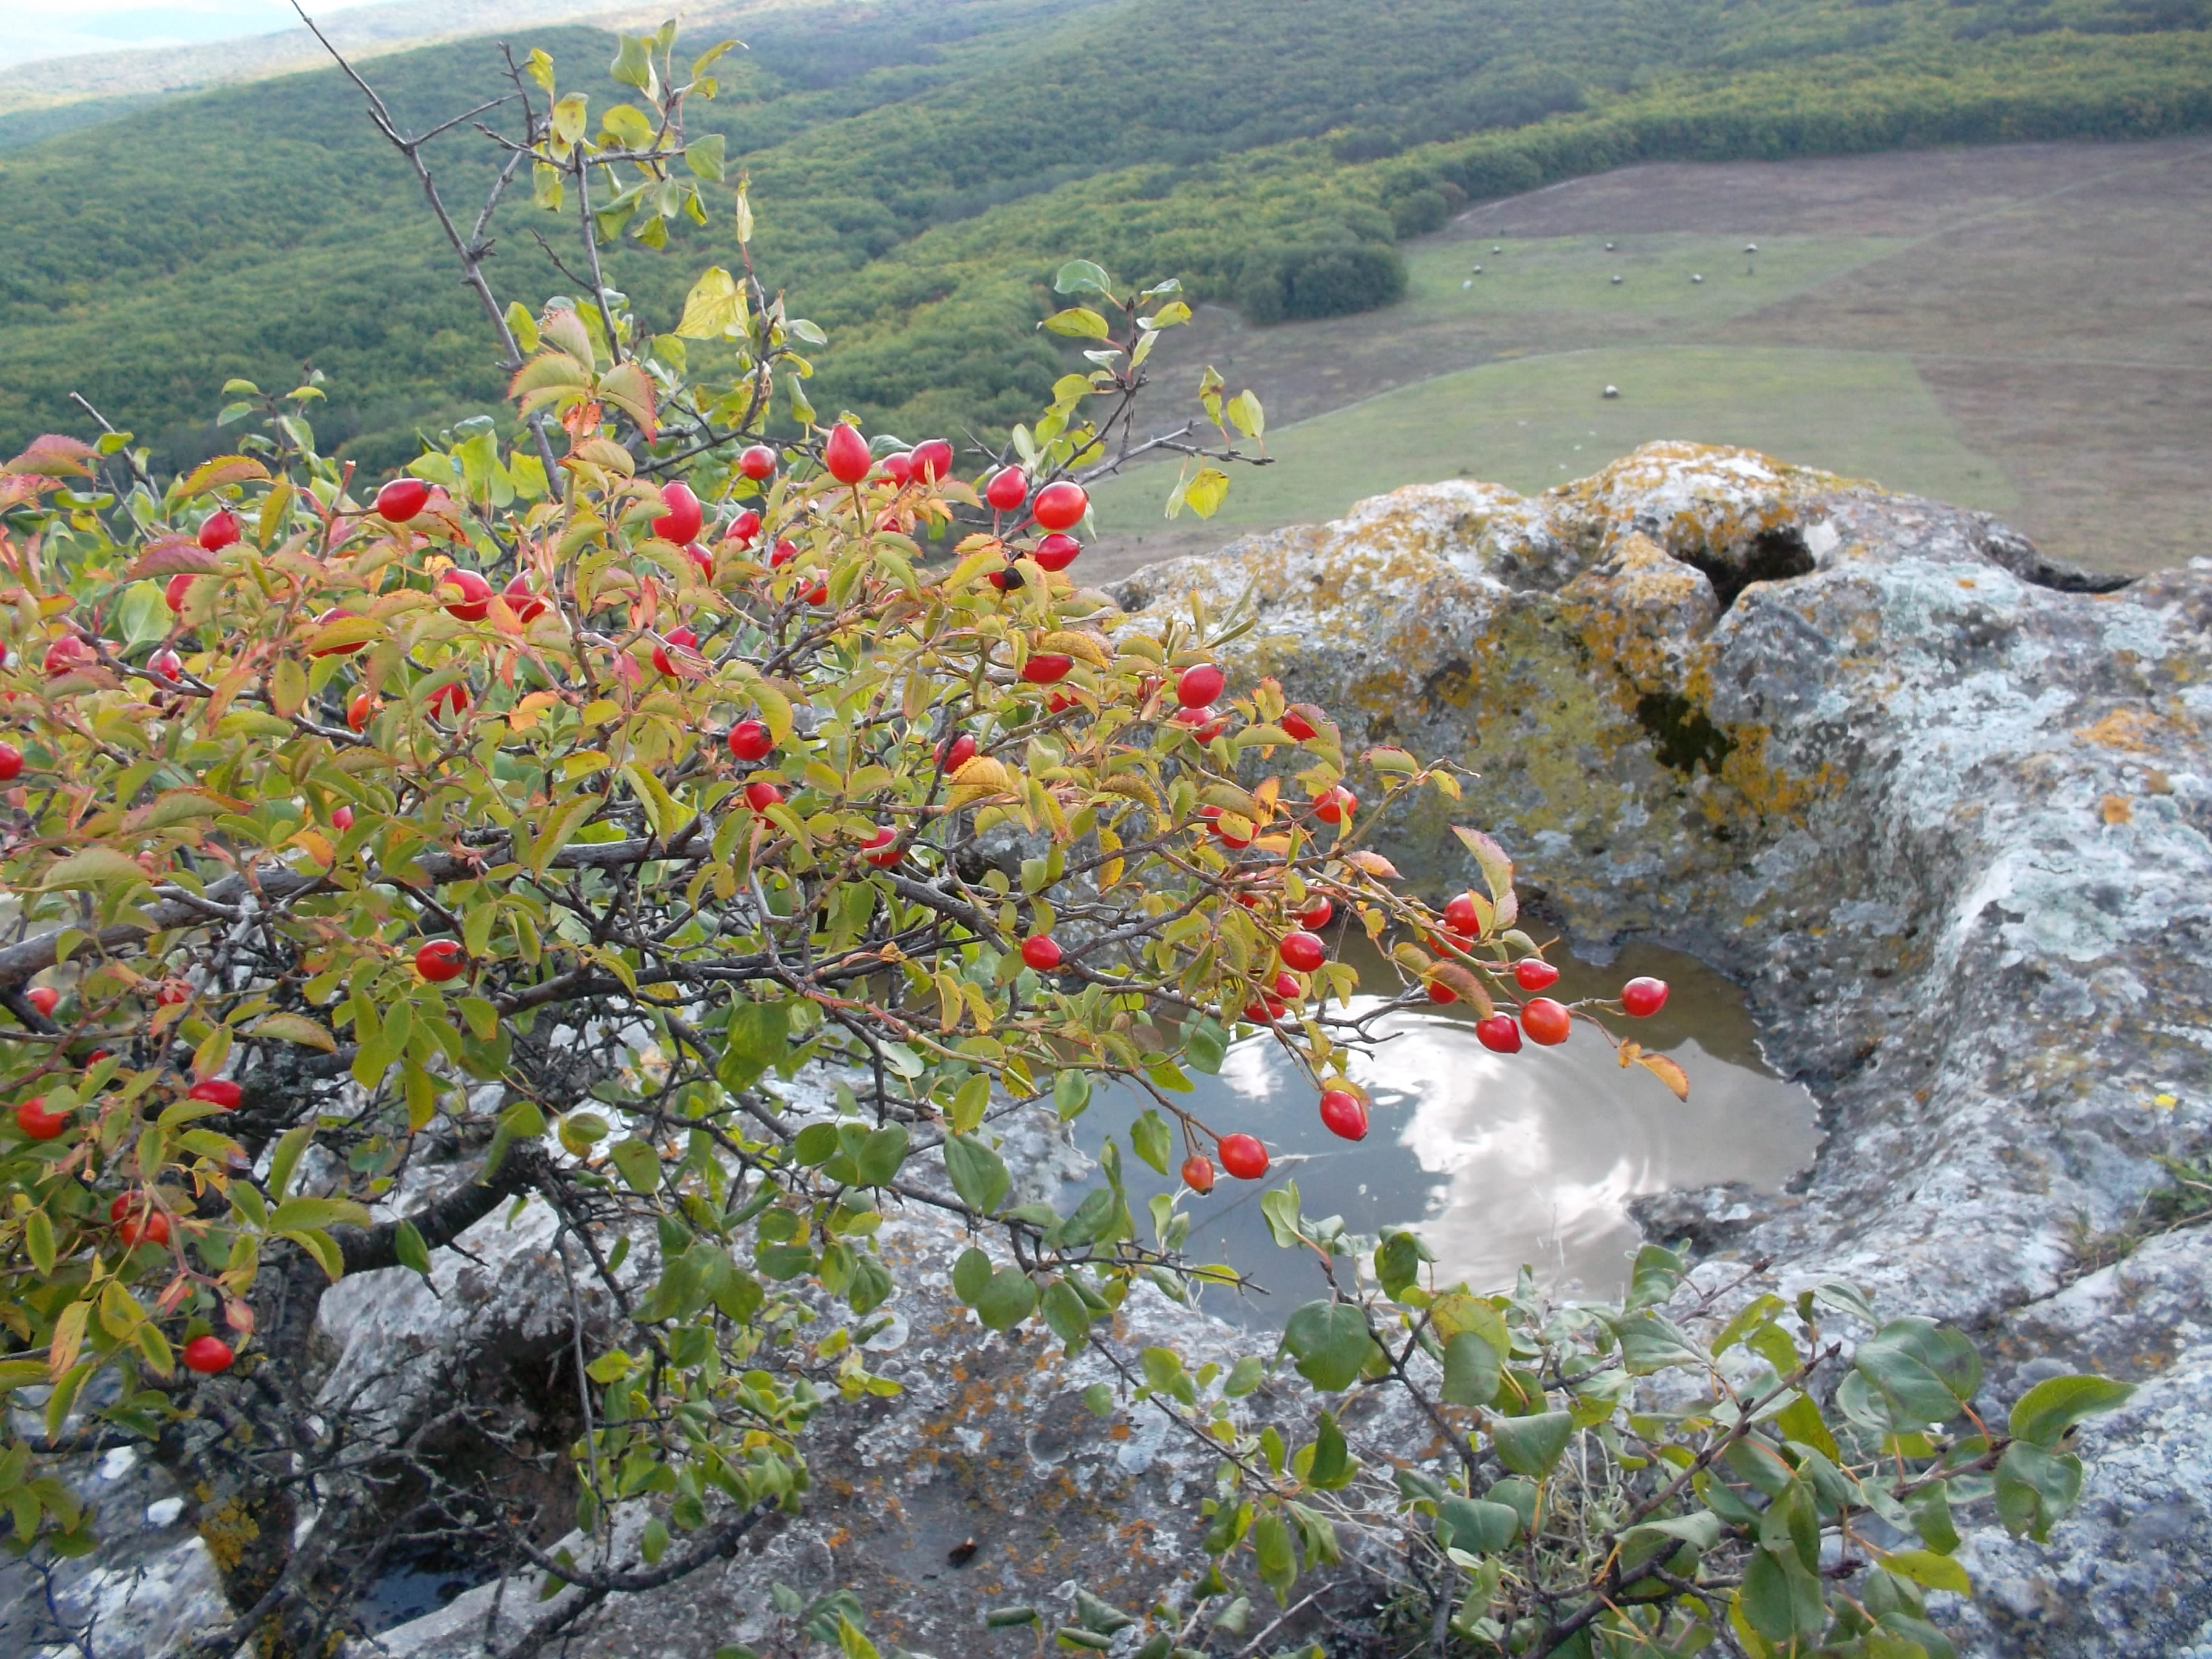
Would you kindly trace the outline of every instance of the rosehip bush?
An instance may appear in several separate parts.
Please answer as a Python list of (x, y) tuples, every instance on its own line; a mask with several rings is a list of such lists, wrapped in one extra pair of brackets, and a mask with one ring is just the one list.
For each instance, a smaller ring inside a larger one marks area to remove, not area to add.
[[(2042, 1534), (2079, 1491), (2066, 1429), (2120, 1393), (2091, 1378), (2041, 1384), (1998, 1433), (1977, 1410), (1979, 1360), (1955, 1331), (1875, 1315), (1840, 1287), (1784, 1302), (1736, 1281), (1672, 1313), (1686, 1264), (1655, 1245), (1620, 1308), (1566, 1307), (1435, 1283), (1417, 1233), (1363, 1241), (1301, 1213), (1294, 1182), (1261, 1200), (1277, 1243), (1318, 1260), (1333, 1290), (1227, 1375), (1117, 1346), (1115, 1314), (1140, 1283), (1178, 1297), (1220, 1273), (1182, 1260), (1193, 1205), (1270, 1172), (1264, 1122), (1207, 1121), (1185, 1103), (1240, 1033), (1286, 1049), (1335, 1133), (1365, 1133), (1366, 1097), (1347, 1079), (1357, 974), (1319, 929), (1356, 926), (1388, 951), (1403, 1006), (1446, 993), (1513, 1039), (1607, 1041), (1612, 1010), (1526, 997), (1555, 979), (1520, 923), (1510, 860), (1486, 835), (1459, 831), (1482, 889), (1424, 902), (1369, 840), (1400, 801), (1458, 781), (1398, 749), (1350, 755), (1326, 712), (1222, 669), (1235, 618), (1141, 627), (1066, 573), (1088, 478), (1127, 454), (1152, 342), (1188, 314), (1166, 283), (1132, 294), (1085, 261), (1062, 270), (1055, 331), (1098, 343), (1004, 453), (899, 443), (805, 407), (800, 325), (751, 278), (711, 270), (658, 336), (616, 295), (488, 311), (514, 357), (514, 439), (472, 428), (374, 489), (314, 448), (311, 385), (273, 400), (241, 448), (161, 485), (123, 435), (43, 439), (0, 474), (8, 738), (3, 873), (20, 927), (1, 953), (1, 1382), (17, 1407), (0, 1479), (19, 1549), (90, 1547), (69, 1456), (136, 1443), (178, 1476), (237, 1617), (197, 1650), (319, 1654), (355, 1622), (355, 1552), (442, 1530), (549, 1574), (540, 1644), (609, 1592), (720, 1559), (762, 1516), (806, 1504), (809, 1423), (896, 1389), (864, 1346), (902, 1291), (875, 1238), (887, 1212), (931, 1209), (973, 1237), (953, 1285), (990, 1331), (1037, 1326), (1071, 1352), (1096, 1344), (1126, 1381), (1095, 1407), (1163, 1412), (1220, 1455), (1202, 1595), (1249, 1575), (1280, 1597), (1360, 1533), (1401, 1533), (1423, 1617), (1477, 1650), (1691, 1652), (1721, 1632), (1745, 1652), (1943, 1653), (1922, 1593), (1960, 1584), (1951, 1510), (1990, 1494), (2008, 1524)], [(577, 1322), (576, 1527), (611, 1549), (619, 1507), (648, 1510), (633, 1560), (552, 1558), (425, 1462), (417, 1441), (438, 1412), (501, 1434), (465, 1397), (353, 1416), (309, 1343), (321, 1295), (344, 1275), (428, 1271), (476, 1222), (526, 1200), (556, 1218), (558, 1255), (606, 1317)], [(616, 68), (653, 110), (608, 111), (597, 137), (538, 53), (515, 76), (539, 204), (595, 185), (593, 240), (699, 207), (721, 160), (682, 143), (683, 78), (670, 33), (626, 41)], [(1134, 1100), (1080, 1206), (1014, 1204), (998, 1126), (1042, 1102), (1067, 1117)], [(1356, 1445), (1327, 1408), (1297, 1448), (1239, 1414), (1273, 1364), (1322, 1394), (1395, 1389), (1446, 1450), (1425, 1466)], [(1212, 375), (1200, 389), (1224, 448), (1186, 444), (1182, 501), (1217, 501), (1234, 448)], [(1121, 1186), (1122, 1145), (1186, 1187), (1138, 1222)], [(1120, 1614), (1090, 1599), (1061, 1645), (1090, 1648)], [(1852, 1353), (1821, 1322), (1826, 1307), (1867, 1328)], [(1640, 1401), (1640, 1378), (1680, 1372), (1662, 1406)], [(1671, 1060), (1620, 1048), (1679, 1094)], [(1638, 981), (1626, 1012), (1649, 1013), (1666, 991)]]

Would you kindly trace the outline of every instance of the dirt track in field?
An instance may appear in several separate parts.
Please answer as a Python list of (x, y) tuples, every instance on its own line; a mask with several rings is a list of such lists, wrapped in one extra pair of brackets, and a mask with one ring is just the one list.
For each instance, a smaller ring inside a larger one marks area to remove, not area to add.
[[(1906, 354), (1967, 447), (2001, 465), (2018, 496), (2005, 515), (2052, 554), (2097, 568), (2142, 572), (2212, 552), (2203, 526), (2212, 453), (2212, 138), (2132, 144), (2034, 144), (1771, 163), (1665, 164), (1626, 169), (1472, 208), (1441, 233), (1406, 246), (1417, 273), (1439, 258), (1481, 260), (1491, 240), (1698, 234), (1753, 242), (1766, 238), (1893, 239), (1887, 250), (1761, 306), (1704, 320), (1686, 304), (1614, 309), (1581, 302), (1472, 313), (1413, 298), (1355, 318), (1255, 329), (1224, 308), (1204, 310), (1161, 368), (1164, 393), (1205, 362), (1263, 394), (1274, 428), (1452, 370), (1534, 355), (1620, 345), (1739, 345)], [(1094, 581), (1158, 557), (1218, 545), (1231, 533), (1185, 520), (1102, 541), (1085, 573)]]

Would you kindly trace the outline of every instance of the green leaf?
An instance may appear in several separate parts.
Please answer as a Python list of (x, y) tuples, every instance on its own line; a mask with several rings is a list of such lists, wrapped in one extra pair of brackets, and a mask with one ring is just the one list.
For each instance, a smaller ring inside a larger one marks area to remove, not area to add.
[(2011, 1436), (2045, 1449), (2054, 1449), (2067, 1431), (2085, 1417), (2115, 1409), (2127, 1401), (2136, 1391), (2131, 1385), (2091, 1375), (2069, 1375), (2047, 1379), (2035, 1385), (2013, 1407), (2008, 1421)]
[(651, 40), (646, 37), (622, 36), (620, 40), (617, 54), (610, 70), (611, 78), (647, 92), (649, 96), (657, 82), (650, 54)]
[(1925, 1550), (1905, 1550), (1882, 1555), (1880, 1564), (1884, 1570), (1900, 1575), (1926, 1588), (1971, 1595), (1972, 1584), (1964, 1567), (1948, 1556)]
[(1905, 1499), (1905, 1507), (1923, 1541), (1939, 1553), (1949, 1554), (1957, 1549), (1961, 1540), (1949, 1513), (1948, 1482), (1937, 1480)]
[(283, 1232), (326, 1229), (335, 1225), (367, 1226), (371, 1219), (366, 1207), (350, 1200), (299, 1197), (289, 1199), (278, 1205), (269, 1218), (270, 1231)]
[(1111, 280), (1103, 268), (1091, 261), (1074, 259), (1064, 263), (1055, 274), (1054, 291), (1064, 295), (1083, 292), (1093, 292), (1111, 296)]
[(1100, 1382), (1089, 1385), (1083, 1390), (1082, 1396), (1085, 1407), (1095, 1416), (1103, 1419), (1110, 1417), (1114, 1413), (1115, 1403), (1112, 1389), (1107, 1384)]
[(1006, 1330), (1021, 1322), (1036, 1309), (1038, 1296), (1033, 1282), (1019, 1268), (1010, 1267), (995, 1271), (972, 1304), (981, 1322), (990, 1330)]
[(981, 1249), (971, 1246), (964, 1249), (956, 1262), (952, 1274), (952, 1285), (955, 1294), (964, 1305), (973, 1306), (988, 1285), (993, 1269), (989, 1256)]
[(1625, 1364), (1632, 1375), (1647, 1375), (1680, 1364), (1705, 1365), (1707, 1358), (1688, 1335), (1655, 1310), (1647, 1309), (1620, 1321), (1615, 1328)]
[(1004, 1163), (997, 1152), (972, 1136), (957, 1134), (947, 1139), (943, 1151), (947, 1172), (958, 1195), (971, 1209), (984, 1214), (994, 1213), (1010, 1188), (1010, 1176)]
[(1088, 1107), (1092, 1093), (1091, 1080), (1087, 1073), (1072, 1070), (1061, 1072), (1055, 1077), (1052, 1091), (1055, 1111), (1064, 1122), (1080, 1115)]
[(1998, 1516), (2004, 1526), (2015, 1534), (2026, 1534), (2039, 1543), (2047, 1540), (2052, 1525), (2074, 1507), (2080, 1497), (2083, 1477), (2082, 1462), (2075, 1455), (2050, 1452), (2024, 1441), (2016, 1441), (2003, 1453), (1995, 1473), (1995, 1496)]
[(1061, 1339), (1069, 1355), (1078, 1352), (1087, 1340), (1091, 1321), (1091, 1310), (1074, 1285), (1065, 1278), (1054, 1279), (1044, 1291), (1041, 1298), (1041, 1312), (1048, 1328)]
[(1261, 1215), (1277, 1247), (1288, 1249), (1301, 1248), (1303, 1239), (1299, 1225), (1301, 1198), (1296, 1181), (1286, 1181), (1282, 1187), (1263, 1194), (1261, 1203)]
[(1435, 1258), (1417, 1234), (1407, 1228), (1389, 1231), (1375, 1252), (1374, 1271), (1386, 1294), (1395, 1298), (1418, 1282), (1422, 1264)]
[(1501, 1380), (1498, 1356), (1488, 1341), (1478, 1333), (1463, 1332), (1451, 1337), (1444, 1346), (1444, 1372), (1441, 1396), (1446, 1403), (1469, 1407), (1486, 1407), (1496, 1398)]
[(1316, 1300), (1295, 1310), (1285, 1324), (1281, 1346), (1292, 1355), (1297, 1370), (1317, 1388), (1328, 1392), (1346, 1390), (1358, 1378), (1374, 1349), (1364, 1310), (1352, 1304)]
[(1753, 1631), (1774, 1642), (1817, 1638), (1826, 1625), (1826, 1611), (1819, 1581), (1802, 1565), (1794, 1553), (1779, 1554), (1762, 1549), (1753, 1553), (1738, 1593), (1739, 1603)]
[(657, 1190), (660, 1178), (660, 1160), (659, 1152), (649, 1140), (634, 1137), (615, 1143), (607, 1154), (624, 1182), (634, 1192), (645, 1195)]
[(1132, 1128), (1131, 1138), (1133, 1149), (1141, 1158), (1162, 1175), (1167, 1174), (1173, 1144), (1170, 1132), (1165, 1121), (1156, 1110), (1148, 1108), (1136, 1121)]
[(116, 601), (113, 614), (123, 632), (126, 646), (134, 647), (164, 639), (174, 617), (169, 612), (161, 586), (152, 580), (143, 580), (129, 585)]
[(1972, 1344), (1960, 1334), (1923, 1317), (1909, 1316), (1889, 1322), (1875, 1337), (1860, 1345), (1854, 1357), (1854, 1367), (1879, 1390), (1900, 1422), (1941, 1425), (1951, 1421), (1972, 1398), (1982, 1376), (1982, 1361)]
[(726, 174), (725, 135), (719, 133), (710, 133), (689, 142), (684, 151), (685, 164), (696, 177), (715, 182), (722, 181)]
[(903, 1125), (893, 1123), (871, 1133), (861, 1146), (856, 1159), (860, 1185), (872, 1187), (886, 1186), (896, 1177), (907, 1153), (910, 1134)]
[(1348, 1483), (1358, 1469), (1349, 1453), (1348, 1444), (1334, 1414), (1324, 1410), (1318, 1414), (1317, 1433), (1305, 1478), (1309, 1484), (1319, 1489), (1333, 1489)]
[(24, 1226), (24, 1243), (34, 1265), (41, 1275), (52, 1275), (57, 1259), (57, 1246), (50, 1219), (43, 1209), (33, 1209), (26, 1217)]
[(1066, 337), (1102, 339), (1109, 338), (1110, 330), (1107, 320), (1099, 313), (1085, 307), (1073, 307), (1061, 310), (1045, 319), (1038, 326)]
[(1289, 1528), (1280, 1514), (1271, 1510), (1257, 1516), (1251, 1531), (1255, 1570), (1276, 1596), (1279, 1604), (1285, 1603), (1297, 1577), (1297, 1562)]
[(1210, 1017), (1194, 1022), (1184, 1030), (1184, 1058), (1193, 1068), (1209, 1075), (1217, 1075), (1225, 1060), (1228, 1046), (1228, 1032)]
[(1568, 1443), (1573, 1426), (1571, 1413), (1556, 1411), (1525, 1417), (1496, 1419), (1488, 1426), (1500, 1461), (1511, 1471), (1532, 1479), (1541, 1479), (1557, 1464)]
[(1510, 1548), (1520, 1534), (1520, 1516), (1514, 1509), (1503, 1504), (1455, 1496), (1447, 1498), (1438, 1508), (1438, 1540), (1472, 1553), (1494, 1553)]
[(1649, 1243), (1640, 1248), (1634, 1261), (1631, 1288), (1624, 1304), (1624, 1311), (1633, 1313), (1646, 1308), (1662, 1305), (1672, 1297), (1687, 1267), (1682, 1254)]
[(431, 1271), (431, 1256), (425, 1242), (412, 1221), (403, 1218), (395, 1229), (394, 1242), (395, 1255), (400, 1265), (427, 1277)]

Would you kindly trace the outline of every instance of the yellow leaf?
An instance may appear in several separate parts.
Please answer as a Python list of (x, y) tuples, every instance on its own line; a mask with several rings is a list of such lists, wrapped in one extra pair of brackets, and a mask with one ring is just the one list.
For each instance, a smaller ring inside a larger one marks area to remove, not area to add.
[(270, 476), (264, 464), (241, 454), (214, 457), (193, 470), (177, 492), (183, 496), (198, 495), (227, 484), (252, 482), (265, 482)]
[(1182, 492), (1182, 499), (1201, 519), (1209, 518), (1220, 507), (1229, 491), (1231, 479), (1217, 468), (1207, 466), (1200, 469)]
[(327, 1052), (336, 1052), (337, 1043), (331, 1034), (318, 1023), (301, 1015), (287, 1012), (277, 1012), (265, 1016), (250, 1029), (246, 1035), (258, 1038), (272, 1038)]
[(1639, 1056), (1637, 1062), (1649, 1070), (1668, 1087), (1679, 1100), (1687, 1101), (1690, 1091), (1689, 1079), (1681, 1066), (1666, 1055), (1646, 1054)]
[(675, 332), (678, 337), (689, 339), (718, 339), (731, 327), (741, 324), (745, 315), (743, 291), (727, 270), (719, 266), (710, 266), (693, 285), (686, 299), (683, 313)]

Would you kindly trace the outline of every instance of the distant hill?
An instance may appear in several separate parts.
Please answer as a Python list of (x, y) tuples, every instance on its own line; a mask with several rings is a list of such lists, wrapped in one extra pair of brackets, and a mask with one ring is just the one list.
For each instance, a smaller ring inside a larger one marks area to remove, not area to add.
[[(0, 70), (0, 114), (92, 100), (106, 100), (234, 84), (323, 66), (328, 59), (307, 27), (298, 27), (182, 47), (88, 53), (40, 60)], [(364, 58), (398, 49), (586, 16), (619, 17), (629, 9), (601, 0), (390, 0), (335, 11), (317, 20), (342, 51)]]
[[(731, 8), (691, 20), (692, 40), (742, 33), (751, 51), (727, 60), (724, 100), (700, 113), (753, 174), (763, 270), (829, 331), (816, 403), (859, 408), (898, 431), (1000, 428), (1030, 410), (1068, 360), (1032, 330), (1054, 264), (1082, 254), (1131, 274), (1171, 275), (1255, 318), (1340, 313), (1389, 301), (1404, 284), (1396, 240), (1439, 225), (1463, 203), (1637, 160), (1791, 155), (2029, 137), (2142, 136), (2212, 125), (2212, 47), (2204, 0), (884, 0), (792, 9)], [(228, 374), (276, 383), (312, 362), (331, 377), (318, 428), (371, 470), (403, 463), (422, 430), (498, 402), (489, 346), (403, 168), (366, 125), (356, 96), (327, 70), (177, 97), (0, 157), (0, 453), (41, 428), (79, 425), (73, 389), (180, 461), (222, 442), (207, 417)], [(474, 40), (377, 58), (373, 75), (409, 121), (426, 126), (500, 90), (490, 44)], [(720, 221), (659, 252), (625, 249), (611, 277), (665, 327), (698, 266), (730, 257), (725, 197)], [(495, 274), (504, 293), (533, 304), (570, 286), (535, 249), (526, 203), (501, 210)], [(555, 52), (565, 84), (610, 100), (608, 34), (550, 26), (515, 32)], [(480, 189), (487, 161), (465, 131), (432, 147), (455, 200)]]

